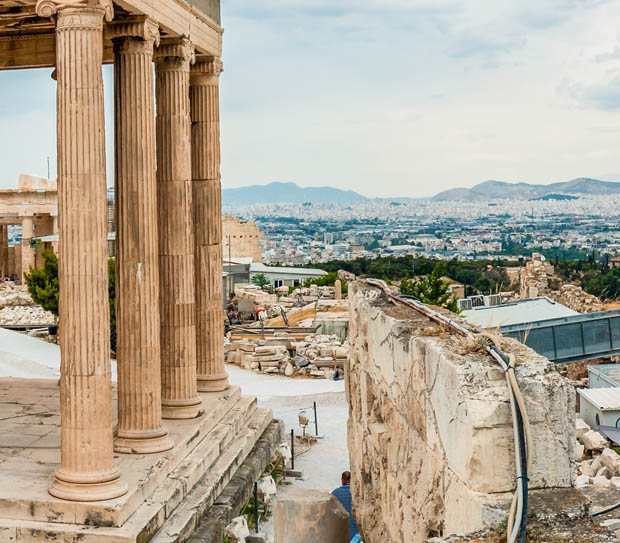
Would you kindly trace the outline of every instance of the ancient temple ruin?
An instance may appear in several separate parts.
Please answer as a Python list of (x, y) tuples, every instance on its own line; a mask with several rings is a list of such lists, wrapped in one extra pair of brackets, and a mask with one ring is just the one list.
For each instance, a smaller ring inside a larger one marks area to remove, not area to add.
[[(155, 535), (168, 542), (196, 523), (196, 503), (206, 510), (271, 422), (271, 414), (228, 384), (223, 355), (221, 195), (219, 133), (219, 83), (222, 43), (218, 1), (66, 0), (10, 0), (0, 2), (0, 69), (55, 67), (53, 78), (57, 81), (58, 167), (57, 221), (59, 262), (61, 379), (59, 391), (56, 381), (1, 380), (0, 385), (3, 446), (0, 453), (0, 533), (18, 541), (32, 541), (36, 534), (67, 540), (102, 541), (109, 540), (146, 541)], [(107, 261), (106, 160), (115, 161), (117, 301), (117, 395), (111, 381)], [(115, 64), (115, 157), (106, 157), (102, 63)], [(192, 503), (192, 517), (182, 508), (204, 476), (210, 478)], [(21, 220), (27, 240), (33, 221), (27, 214)]]
[[(21, 174), (18, 181), (17, 189), (4, 190), (0, 191), (0, 277), (17, 276), (19, 280), (23, 280), (23, 274), (31, 267), (42, 263), (41, 254), (34, 245), (37, 237), (52, 235), (57, 233), (58, 224), (57, 219), (57, 189), (56, 182), (41, 178)], [(9, 244), (8, 231), (10, 225), (20, 226), (22, 233), (21, 243)]]

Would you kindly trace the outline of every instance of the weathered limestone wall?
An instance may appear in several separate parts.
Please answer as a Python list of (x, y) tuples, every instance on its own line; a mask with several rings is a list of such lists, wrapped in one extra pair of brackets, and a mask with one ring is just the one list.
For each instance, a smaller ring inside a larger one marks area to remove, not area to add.
[(223, 256), (226, 260), (229, 256), (229, 251), (232, 258), (239, 257), (239, 258), (252, 257), (254, 262), (262, 262), (262, 252), (259, 244), (263, 234), (258, 227), (253, 221), (247, 222), (230, 215), (225, 215), (222, 220), (222, 234)]
[[(393, 305), (375, 289), (353, 282), (349, 289), (350, 311), (350, 365), (347, 371), (347, 395), (350, 408), (348, 435), (355, 515), (367, 543), (417, 543), (433, 536), (467, 533), (503, 522), (515, 482), (513, 431), (504, 374), (490, 357), (476, 345), (449, 334), (409, 308)], [(571, 486), (573, 475), (571, 465), (575, 444), (574, 414), (575, 392), (544, 358), (512, 340), (506, 340), (501, 348), (516, 355), (518, 363), (516, 374), (524, 396), (533, 431), (533, 455), (530, 485), (536, 489)]]

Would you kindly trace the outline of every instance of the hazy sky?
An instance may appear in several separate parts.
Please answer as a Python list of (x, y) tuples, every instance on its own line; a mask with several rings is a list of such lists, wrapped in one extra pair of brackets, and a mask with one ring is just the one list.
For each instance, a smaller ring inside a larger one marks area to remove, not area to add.
[[(230, 187), (289, 180), (304, 186), (329, 185), (358, 191), (369, 196), (425, 196), (453, 186), (470, 186), (488, 179), (545, 183), (586, 176), (620, 180), (620, 2), (607, 0), (262, 0), (222, 0), (225, 72), (221, 79), (223, 186)], [(47, 70), (0, 73), (0, 144), (2, 164), (1, 187), (13, 187), (21, 171), (47, 175), (46, 157), (50, 155), (55, 176), (55, 85)], [(112, 69), (105, 67), (109, 160), (111, 167)]]

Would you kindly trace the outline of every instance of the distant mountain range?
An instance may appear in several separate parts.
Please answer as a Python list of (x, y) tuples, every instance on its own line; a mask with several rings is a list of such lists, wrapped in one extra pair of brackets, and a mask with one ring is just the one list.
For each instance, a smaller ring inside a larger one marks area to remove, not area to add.
[[(505, 199), (532, 200), (560, 200), (582, 195), (603, 195), (620, 194), (620, 182), (605, 181), (589, 178), (578, 178), (567, 182), (559, 182), (546, 185), (529, 184), (524, 182), (512, 183), (491, 180), (479, 184), (471, 188), (457, 188), (443, 191), (430, 199), (437, 201), (483, 201)], [(254, 185), (238, 188), (222, 189), (222, 204), (233, 207), (265, 203), (326, 203), (349, 204), (376, 201), (381, 202), (390, 202), (395, 205), (409, 202), (415, 199), (398, 197), (370, 198), (351, 190), (346, 191), (332, 187), (301, 187), (294, 183), (273, 182), (266, 185)]]
[(620, 182), (604, 181), (588, 178), (578, 178), (567, 182), (559, 182), (546, 185), (529, 184), (524, 182), (512, 183), (491, 180), (478, 184), (470, 189), (464, 188), (457, 188), (444, 191), (431, 198), (437, 201), (473, 201), (503, 199), (518, 199), (523, 200), (540, 199), (550, 195), (563, 195), (597, 195), (620, 194)]
[(301, 187), (293, 183), (272, 182), (266, 185), (255, 185), (230, 189), (223, 189), (222, 194), (223, 205), (238, 206), (265, 203), (331, 203), (346, 204), (363, 202), (369, 200), (364, 196), (353, 191), (346, 191), (331, 187)]

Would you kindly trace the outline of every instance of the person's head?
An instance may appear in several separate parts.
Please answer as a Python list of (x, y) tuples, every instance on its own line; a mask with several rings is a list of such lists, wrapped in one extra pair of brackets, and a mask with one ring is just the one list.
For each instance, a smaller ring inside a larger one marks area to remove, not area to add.
[(350, 484), (351, 475), (350, 471), (344, 471), (341, 476), (342, 485), (344, 486)]

